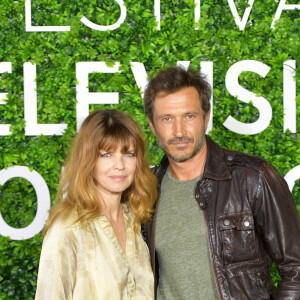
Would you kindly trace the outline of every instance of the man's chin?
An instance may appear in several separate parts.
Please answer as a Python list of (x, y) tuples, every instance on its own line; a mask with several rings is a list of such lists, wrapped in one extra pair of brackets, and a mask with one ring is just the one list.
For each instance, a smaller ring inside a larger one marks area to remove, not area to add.
[(190, 159), (194, 155), (183, 153), (185, 154), (175, 154), (167, 153), (165, 154), (169, 157), (168, 158), (173, 160), (177, 162), (184, 162)]

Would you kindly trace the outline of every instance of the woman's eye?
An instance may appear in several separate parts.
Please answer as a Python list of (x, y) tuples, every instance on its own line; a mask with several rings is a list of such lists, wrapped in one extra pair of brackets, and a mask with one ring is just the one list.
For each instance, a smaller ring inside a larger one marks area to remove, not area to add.
[(134, 152), (127, 152), (125, 155), (125, 156), (130, 157), (135, 157), (135, 156)]
[(104, 153), (100, 153), (101, 157), (110, 157), (111, 155), (111, 153), (109, 152), (102, 152)]

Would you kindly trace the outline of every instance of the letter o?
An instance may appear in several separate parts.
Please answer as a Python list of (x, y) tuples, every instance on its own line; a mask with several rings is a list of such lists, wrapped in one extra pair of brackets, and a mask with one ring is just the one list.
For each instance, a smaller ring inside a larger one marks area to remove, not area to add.
[(293, 167), (287, 174), (286, 174), (284, 178), (286, 181), (288, 185), (291, 192), (292, 192), (294, 186), (297, 179), (300, 179), (300, 165)]
[(48, 218), (48, 212), (51, 206), (50, 193), (47, 185), (43, 178), (39, 173), (34, 170), (31, 172), (28, 167), (22, 166), (14, 166), (9, 168), (0, 170), (0, 184), (2, 185), (8, 180), (15, 177), (20, 177), (25, 179), (29, 181), (33, 186), (36, 192), (37, 198), (37, 212), (35, 217), (31, 224), (24, 228), (14, 228), (8, 225), (4, 220), (0, 211), (0, 235), (5, 236), (9, 236), (11, 239), (16, 240), (28, 239), (32, 237), (43, 229), (44, 225)]

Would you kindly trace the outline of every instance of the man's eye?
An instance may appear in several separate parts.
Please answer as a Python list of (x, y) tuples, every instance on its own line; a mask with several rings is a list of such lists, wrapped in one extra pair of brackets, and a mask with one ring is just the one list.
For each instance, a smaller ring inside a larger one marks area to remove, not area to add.
[(168, 122), (172, 119), (169, 117), (165, 117), (161, 119), (164, 120), (162, 121)]
[(193, 114), (190, 114), (186, 116), (187, 119), (191, 119), (195, 117)]

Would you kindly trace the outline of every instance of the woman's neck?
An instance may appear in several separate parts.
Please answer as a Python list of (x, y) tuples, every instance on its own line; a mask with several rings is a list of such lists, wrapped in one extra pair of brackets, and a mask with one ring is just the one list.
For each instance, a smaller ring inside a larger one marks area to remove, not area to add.
[(121, 195), (115, 195), (108, 197), (110, 196), (101, 197), (102, 199), (102, 215), (103, 215), (110, 221), (116, 222), (122, 215), (122, 208), (121, 199)]

